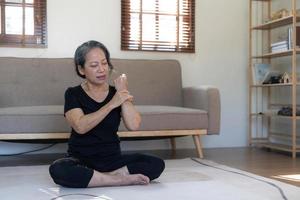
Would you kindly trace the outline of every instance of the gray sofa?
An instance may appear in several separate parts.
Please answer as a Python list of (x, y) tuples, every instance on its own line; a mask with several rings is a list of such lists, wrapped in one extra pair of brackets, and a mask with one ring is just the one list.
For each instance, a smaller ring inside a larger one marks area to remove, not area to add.
[[(129, 81), (129, 89), (134, 97), (134, 102), (142, 116), (141, 128), (137, 131), (127, 131), (122, 123), (118, 133), (121, 138), (162, 138), (166, 137), (170, 138), (173, 150), (176, 148), (175, 139), (178, 136), (193, 136), (196, 147), (199, 157), (203, 157), (200, 136), (206, 134), (218, 134), (220, 126), (220, 98), (218, 89), (209, 86), (182, 88), (181, 69), (179, 62), (175, 60), (139, 60), (111, 59), (117, 73), (126, 73)], [(70, 129), (63, 116), (64, 93), (68, 87), (80, 84), (82, 80), (75, 75), (72, 58), (20, 58), (0, 57), (0, 140), (65, 139), (69, 137)]]

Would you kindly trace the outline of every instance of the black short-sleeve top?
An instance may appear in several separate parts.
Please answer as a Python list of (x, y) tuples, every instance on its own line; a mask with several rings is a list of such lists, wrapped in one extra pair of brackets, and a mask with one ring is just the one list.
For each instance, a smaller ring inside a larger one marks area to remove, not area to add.
[[(78, 134), (72, 127), (70, 138), (68, 144), (68, 154), (80, 158), (105, 157), (120, 154), (120, 142), (119, 138), (117, 134), (118, 129), (121, 119), (121, 107), (119, 106), (111, 111), (98, 125), (86, 133), (84, 134)], [(107, 96), (102, 102), (98, 102), (91, 98), (83, 89), (80, 84), (77, 86), (68, 88), (65, 93), (65, 98), (64, 113), (75, 108), (81, 108), (84, 114), (89, 114), (97, 111), (111, 100), (116, 92), (115, 88), (109, 85), (109, 91)]]

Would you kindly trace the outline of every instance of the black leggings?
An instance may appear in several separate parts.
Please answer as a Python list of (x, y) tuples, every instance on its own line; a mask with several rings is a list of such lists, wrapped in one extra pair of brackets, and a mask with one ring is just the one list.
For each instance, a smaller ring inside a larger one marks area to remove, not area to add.
[(59, 159), (55, 161), (50, 165), (49, 170), (50, 174), (53, 179), (55, 183), (66, 187), (83, 188), (87, 187), (93, 175), (94, 170), (101, 172), (108, 172), (113, 171), (122, 167), (127, 166), (128, 170), (130, 174), (142, 174), (146, 176), (151, 180), (155, 179), (159, 177), (163, 171), (165, 167), (164, 161), (161, 159), (153, 156), (141, 154), (133, 154), (129, 155), (121, 155), (110, 161), (104, 161), (85, 160), (83, 161), (73, 157), (68, 157)]

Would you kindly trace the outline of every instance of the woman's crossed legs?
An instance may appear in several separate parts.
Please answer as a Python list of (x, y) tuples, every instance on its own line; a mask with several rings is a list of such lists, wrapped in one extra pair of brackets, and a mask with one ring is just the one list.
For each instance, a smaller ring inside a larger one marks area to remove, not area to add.
[[(71, 157), (64, 158), (56, 160), (49, 168), (49, 172), (55, 183), (63, 186), (70, 187), (75, 187), (79, 188), (90, 187), (111, 186), (130, 185), (144, 185), (148, 184), (152, 180), (158, 178), (164, 169), (164, 161), (158, 158), (152, 156), (140, 154), (134, 154), (130, 155), (122, 155), (117, 159), (114, 160), (107, 165), (101, 166), (101, 162), (97, 163), (93, 163), (91, 167), (86, 166), (88, 165), (75, 158)], [(88, 164), (89, 166), (92, 164)]]

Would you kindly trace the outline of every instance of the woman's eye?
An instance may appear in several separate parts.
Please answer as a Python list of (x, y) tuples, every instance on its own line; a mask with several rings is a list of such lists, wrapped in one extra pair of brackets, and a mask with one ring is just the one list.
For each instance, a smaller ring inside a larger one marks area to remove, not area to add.
[(103, 63), (101, 64), (103, 65), (107, 65), (109, 63), (105, 62)]

